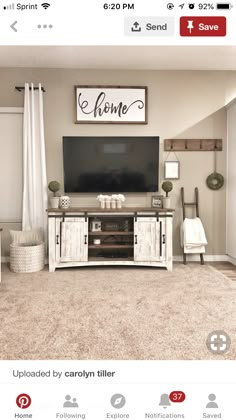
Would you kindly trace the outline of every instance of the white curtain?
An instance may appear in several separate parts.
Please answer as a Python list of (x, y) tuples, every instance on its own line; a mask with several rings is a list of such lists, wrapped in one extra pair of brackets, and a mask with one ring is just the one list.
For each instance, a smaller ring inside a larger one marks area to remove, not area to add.
[(46, 213), (47, 205), (47, 188), (46, 165), (45, 152), (44, 129), (43, 106), (43, 94), (41, 84), (38, 85), (38, 90), (34, 90), (34, 84), (25, 83), (24, 112), (23, 135), (23, 214), (22, 218), (23, 230), (39, 229), (44, 235), (44, 239), (46, 239), (47, 229), (47, 217)]

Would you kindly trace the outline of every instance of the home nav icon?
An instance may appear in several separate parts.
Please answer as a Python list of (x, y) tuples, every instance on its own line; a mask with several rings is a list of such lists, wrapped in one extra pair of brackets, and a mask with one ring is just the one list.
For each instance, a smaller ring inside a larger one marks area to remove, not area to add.
[(134, 32), (141, 32), (141, 28), (140, 24), (136, 21), (131, 28), (131, 31)]

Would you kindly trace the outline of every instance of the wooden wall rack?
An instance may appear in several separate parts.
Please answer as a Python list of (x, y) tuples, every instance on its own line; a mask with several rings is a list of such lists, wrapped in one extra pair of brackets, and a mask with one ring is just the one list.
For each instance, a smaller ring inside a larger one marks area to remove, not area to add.
[(170, 152), (173, 151), (222, 151), (222, 139), (165, 139), (164, 142), (164, 151)]

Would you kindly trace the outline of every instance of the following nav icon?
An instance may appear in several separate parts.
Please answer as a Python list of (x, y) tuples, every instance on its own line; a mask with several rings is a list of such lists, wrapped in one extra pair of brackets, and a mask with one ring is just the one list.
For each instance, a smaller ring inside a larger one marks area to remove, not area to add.
[(140, 24), (136, 21), (131, 28), (131, 31), (134, 32), (141, 32), (141, 28)]

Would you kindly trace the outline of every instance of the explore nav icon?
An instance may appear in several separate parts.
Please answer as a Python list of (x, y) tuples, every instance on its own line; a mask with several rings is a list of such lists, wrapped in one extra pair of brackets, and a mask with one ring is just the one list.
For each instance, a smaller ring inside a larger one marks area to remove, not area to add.
[(131, 31), (134, 32), (141, 32), (141, 28), (140, 24), (136, 21), (131, 28)]

